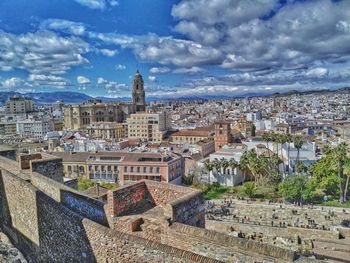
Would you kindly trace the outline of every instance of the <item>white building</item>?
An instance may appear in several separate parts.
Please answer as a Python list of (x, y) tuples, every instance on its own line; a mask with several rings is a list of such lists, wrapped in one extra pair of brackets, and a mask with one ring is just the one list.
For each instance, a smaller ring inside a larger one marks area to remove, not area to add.
[(31, 137), (38, 138), (43, 138), (46, 134), (48, 132), (53, 131), (54, 125), (53, 127), (53, 122), (49, 120), (40, 120), (29, 119), (25, 120), (17, 121), (17, 127), (16, 125), (17, 132), (18, 134)]

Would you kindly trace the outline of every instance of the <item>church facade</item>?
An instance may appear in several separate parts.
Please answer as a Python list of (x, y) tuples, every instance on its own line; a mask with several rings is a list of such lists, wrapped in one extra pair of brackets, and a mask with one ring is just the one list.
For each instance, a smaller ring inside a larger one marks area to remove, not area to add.
[(138, 112), (142, 112), (146, 110), (144, 82), (141, 74), (137, 71), (133, 80), (132, 85), (132, 102), (130, 103), (115, 102), (111, 103), (104, 103), (100, 100), (91, 100), (79, 105), (68, 105), (64, 107), (64, 125), (66, 129), (79, 130), (85, 128), (93, 123), (104, 122), (114, 122), (121, 123), (125, 121), (130, 114)]

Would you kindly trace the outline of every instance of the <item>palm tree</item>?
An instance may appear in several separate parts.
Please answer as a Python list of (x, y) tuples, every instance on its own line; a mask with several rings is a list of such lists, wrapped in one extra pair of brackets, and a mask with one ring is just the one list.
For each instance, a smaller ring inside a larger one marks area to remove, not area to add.
[(346, 181), (344, 191), (344, 201), (348, 200), (347, 199), (347, 193), (349, 185), (350, 175), (350, 158), (346, 158), (346, 160), (344, 162), (344, 171), (343, 171), (346, 176)]
[(269, 161), (270, 167), (271, 165), (271, 156), (269, 147), (269, 143), (270, 141), (271, 143), (272, 139), (269, 133), (265, 132), (264, 132), (262, 136), (263, 141), (266, 142), (267, 149), (268, 149)]
[(225, 184), (227, 187), (227, 176), (226, 171), (229, 166), (229, 162), (224, 158), (223, 157), (220, 161), (221, 167), (222, 169), (222, 173), (225, 178)]
[(295, 136), (293, 142), (294, 142), (294, 146), (297, 150), (297, 162), (299, 161), (300, 157), (300, 150), (302, 147), (304, 142), (303, 141), (302, 137), (300, 136)]
[(344, 197), (343, 180), (343, 176), (344, 164), (346, 159), (347, 149), (347, 145), (344, 143), (342, 143), (332, 150), (334, 160), (336, 163), (337, 170), (337, 174), (340, 180), (340, 185), (339, 183), (340, 191), (340, 200), (339, 198), (340, 203), (343, 203), (344, 201)]
[(280, 153), (281, 151), (281, 157), (283, 165), (283, 176), (285, 173), (285, 164), (283, 158), (283, 145), (287, 140), (286, 141), (286, 136), (283, 134), (279, 134), (277, 138), (277, 143), (281, 144), (280, 151), (281, 149)]
[(246, 171), (248, 168), (248, 153), (246, 150), (242, 155), (241, 157), (238, 165), (239, 169), (243, 172), (243, 182), (245, 181), (246, 175)]
[(231, 173), (231, 178), (233, 175), (232, 176), (234, 169), (238, 167), (239, 164), (237, 162), (234, 158), (231, 158), (228, 162), (229, 167), (230, 167), (232, 172)]
[(286, 136), (286, 141), (288, 144), (287, 152), (288, 166), (288, 174), (290, 174), (290, 144), (293, 140), (293, 138), (292, 138), (291, 134), (288, 133)]
[(208, 181), (209, 185), (210, 184), (210, 180), (211, 172), (212, 172), (214, 167), (212, 162), (208, 159), (204, 162), (204, 165), (205, 169), (209, 172)]

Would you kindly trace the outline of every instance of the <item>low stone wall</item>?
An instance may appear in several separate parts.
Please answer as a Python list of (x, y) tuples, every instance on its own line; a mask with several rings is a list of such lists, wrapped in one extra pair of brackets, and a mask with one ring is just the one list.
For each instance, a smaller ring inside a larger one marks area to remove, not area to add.
[(141, 202), (148, 200), (151, 202), (151, 200), (145, 184), (143, 181), (137, 183), (130, 186), (125, 186), (120, 188), (113, 191), (108, 191), (107, 198), (108, 210), (108, 214), (113, 217), (119, 216), (125, 214), (129, 210), (137, 206)]
[[(293, 261), (295, 257), (295, 253), (293, 251), (266, 244), (244, 239), (222, 234), (222, 233), (211, 230), (203, 229), (181, 224), (175, 223), (170, 227), (170, 232), (166, 234), (168, 239), (170, 243), (172, 239), (172, 235), (176, 235), (182, 232), (183, 240), (184, 242), (188, 242), (187, 246), (189, 250), (200, 252), (197, 250), (207, 247), (215, 246), (212, 249), (213, 253), (219, 249), (219, 246), (223, 246), (227, 248), (236, 249), (248, 254), (253, 254), (257, 253), (263, 256), (279, 259), (286, 261)], [(185, 233), (188, 238), (184, 238)], [(191, 242), (190, 237), (194, 238)]]
[(171, 202), (167, 205), (165, 210), (167, 215), (171, 218), (173, 222), (177, 222), (194, 226), (201, 227), (205, 227), (205, 215), (204, 198), (202, 192), (195, 190), (181, 197), (176, 200)]
[(315, 239), (320, 238), (335, 239), (339, 239), (339, 231), (330, 231), (314, 229), (303, 228), (291, 227), (286, 227), (286, 228), (255, 225), (251, 224), (241, 224), (235, 223), (221, 222), (210, 220), (206, 220), (206, 228), (212, 230), (221, 231), (219, 232), (227, 233), (231, 232), (231, 226), (234, 231), (240, 231), (243, 233), (257, 233), (257, 234), (261, 233), (266, 236), (294, 237), (301, 237), (304, 239)]
[(220, 263), (225, 261), (222, 261), (200, 255), (164, 244), (139, 237), (138, 237), (103, 227), (89, 220), (83, 220), (83, 223), (97, 262), (135, 262), (140, 263), (157, 262), (182, 263), (186, 262), (211, 263)]
[(37, 154), (27, 154), (19, 155), (19, 158), (18, 158), (20, 169), (30, 169), (30, 162), (31, 160), (42, 159), (42, 157), (40, 153), (35, 153)]
[(105, 205), (101, 202), (97, 200), (84, 196), (79, 193), (75, 193), (71, 191), (61, 190), (61, 203), (72, 210), (86, 218), (90, 219), (105, 226), (108, 226), (108, 222), (105, 210)]
[(32, 172), (36, 172), (54, 180), (58, 182), (63, 183), (63, 175), (64, 175), (63, 171), (63, 167), (62, 158), (51, 158), (53, 159), (33, 160), (30, 161), (31, 169)]
[(55, 200), (56, 201), (61, 203), (70, 209), (84, 217), (88, 218), (103, 225), (108, 226), (108, 222), (107, 217), (105, 210), (105, 204), (102, 202), (89, 197), (79, 192), (40, 174), (33, 172), (31, 175), (31, 181), (33, 185)]
[(190, 188), (184, 187), (180, 187), (172, 184), (155, 182), (151, 181), (144, 181), (147, 187), (148, 191), (152, 197), (156, 205), (162, 205), (166, 204), (183, 196), (195, 190)]
[(16, 161), (17, 153), (17, 151), (15, 150), (6, 150), (2, 149), (4, 150), (0, 150), (0, 156), (10, 159), (14, 161)]

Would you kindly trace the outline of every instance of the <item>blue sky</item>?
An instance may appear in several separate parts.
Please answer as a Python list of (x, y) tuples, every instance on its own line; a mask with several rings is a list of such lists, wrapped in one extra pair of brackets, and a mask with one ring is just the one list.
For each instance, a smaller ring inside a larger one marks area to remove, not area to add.
[(0, 0), (0, 91), (80, 91), (94, 96), (129, 97), (131, 80), (138, 66), (145, 80), (147, 95), (161, 97), (180, 97), (190, 95), (235, 95), (249, 93), (281, 92), (293, 89), (301, 90), (342, 87), (347, 86), (350, 78), (349, 62), (350, 48), (350, 1), (315, 0), (311, 1), (273, 0), (89, 0)]

